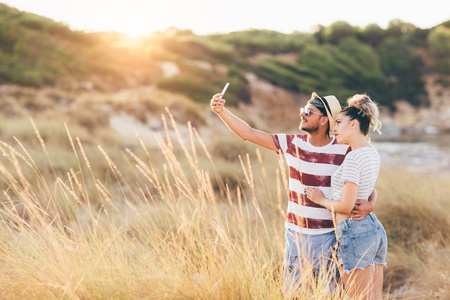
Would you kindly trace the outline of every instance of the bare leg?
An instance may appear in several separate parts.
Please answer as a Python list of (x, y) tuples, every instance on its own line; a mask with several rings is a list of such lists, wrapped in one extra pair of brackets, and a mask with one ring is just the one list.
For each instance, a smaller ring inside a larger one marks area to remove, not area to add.
[(353, 271), (348, 274), (344, 274), (343, 279), (346, 289), (352, 298), (354, 297), (358, 299), (373, 300), (374, 298), (373, 288), (374, 276), (374, 268), (371, 264), (363, 269), (358, 269)]
[(382, 298), (383, 277), (383, 265), (375, 264), (375, 270), (373, 280), (374, 299), (379, 300), (383, 299)]

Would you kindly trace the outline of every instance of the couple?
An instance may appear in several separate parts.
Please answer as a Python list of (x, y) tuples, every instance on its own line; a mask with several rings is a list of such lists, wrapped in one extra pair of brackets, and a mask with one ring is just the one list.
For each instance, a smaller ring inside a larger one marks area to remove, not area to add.
[[(292, 297), (309, 274), (301, 274), (306, 265), (312, 266), (313, 274), (317, 280), (334, 273), (334, 265), (331, 261), (334, 245), (339, 244), (336, 254), (340, 276), (347, 292), (352, 296), (367, 299), (382, 299), (383, 268), (387, 252), (387, 238), (384, 228), (372, 212), (376, 199), (374, 186), (379, 170), (380, 160), (377, 150), (371, 146), (367, 139), (370, 125), (378, 132), (381, 125), (378, 119), (378, 108), (367, 95), (356, 95), (348, 100), (348, 107), (342, 110), (338, 100), (333, 96), (321, 97), (314, 93), (300, 113), (301, 122), (299, 128), (308, 134), (270, 134), (254, 129), (224, 108), (225, 101), (220, 94), (214, 95), (210, 104), (212, 109), (236, 135), (243, 139), (284, 155), (289, 168), (289, 198), (286, 221), (285, 270), (284, 294)], [(331, 293), (335, 292), (334, 278), (330, 278)], [(335, 137), (330, 136), (330, 132), (335, 132)]]

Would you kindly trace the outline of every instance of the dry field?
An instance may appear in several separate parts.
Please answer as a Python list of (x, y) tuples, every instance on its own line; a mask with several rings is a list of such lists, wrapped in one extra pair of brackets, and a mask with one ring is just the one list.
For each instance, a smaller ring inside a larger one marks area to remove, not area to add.
[[(188, 127), (188, 138), (182, 136), (172, 115), (168, 112), (164, 115), (165, 133), (154, 136), (158, 146), (149, 147), (137, 137), (135, 146), (122, 148), (111, 145), (95, 145), (85, 135), (86, 143), (61, 122), (59, 129), (32, 120), (15, 126), (23, 126), (22, 135), (26, 142), (9, 134), (0, 144), (1, 158), (0, 163), (1, 195), (0, 276), (1, 297), (5, 299), (137, 299), (283, 299), (281, 288), (283, 281), (282, 266), (287, 177), (284, 161), (275, 154), (249, 146), (231, 134), (206, 144), (193, 126)], [(387, 229), (390, 243), (388, 265), (385, 271), (385, 297), (391, 299), (445, 298), (449, 296), (450, 264), (450, 226), (448, 199), (450, 193), (449, 176), (433, 175), (422, 178), (401, 170), (382, 172), (377, 183), (379, 199), (375, 211)], [(322, 282), (316, 287), (309, 277), (299, 299), (330, 299)], [(233, 155), (218, 145), (238, 149)], [(14, 130), (3, 123), (2, 134)]]

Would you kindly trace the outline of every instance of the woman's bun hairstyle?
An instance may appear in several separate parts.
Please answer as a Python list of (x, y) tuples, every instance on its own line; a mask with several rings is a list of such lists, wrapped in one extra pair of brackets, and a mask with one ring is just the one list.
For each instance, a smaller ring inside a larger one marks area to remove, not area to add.
[(376, 131), (381, 134), (380, 130), (382, 125), (379, 119), (379, 112), (377, 104), (371, 100), (369, 96), (365, 94), (357, 94), (347, 100), (348, 106), (342, 111), (345, 115), (349, 116), (351, 120), (355, 119), (359, 121), (360, 125), (360, 130), (364, 135), (368, 135), (369, 131), (369, 127), (372, 126), (374, 131)]

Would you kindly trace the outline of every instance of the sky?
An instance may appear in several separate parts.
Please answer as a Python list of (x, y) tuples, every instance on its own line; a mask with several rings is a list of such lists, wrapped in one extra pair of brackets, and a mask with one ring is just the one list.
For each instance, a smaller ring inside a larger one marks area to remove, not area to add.
[(218, 33), (225, 33), (253, 28), (273, 30), (285, 33), (291, 33), (295, 31), (310, 32), (318, 25), (328, 26), (337, 21), (345, 21), (354, 26), (364, 27), (374, 23), (385, 29), (391, 20), (399, 19), (421, 28), (430, 28), (450, 19), (450, 0), (440, 0), (415, 1), (411, 0), (377, 0), (373, 1), (355, 0), (225, 0), (114, 0), (0, 0), (1, 2), (20, 10), (30, 12), (65, 23), (75, 30), (94, 31), (117, 31), (137, 37), (147, 35), (157, 30), (163, 31), (172, 26), (182, 29), (189, 29), (200, 35)]

